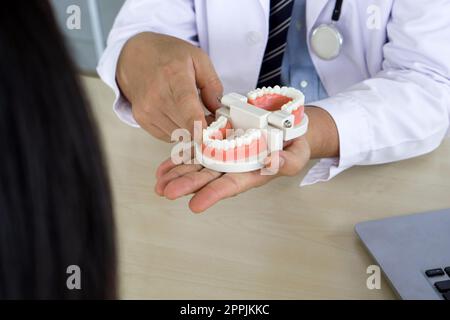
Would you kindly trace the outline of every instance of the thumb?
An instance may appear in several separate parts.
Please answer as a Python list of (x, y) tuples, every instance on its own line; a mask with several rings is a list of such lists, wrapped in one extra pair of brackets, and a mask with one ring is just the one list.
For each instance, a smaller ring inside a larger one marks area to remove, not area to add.
[(223, 87), (221, 82), (216, 72), (212, 63), (207, 54), (200, 49), (198, 49), (197, 53), (194, 57), (194, 65), (196, 76), (196, 80), (197, 86), (200, 91), (201, 97), (204, 104), (209, 111), (213, 112), (220, 107), (220, 99), (223, 94)]

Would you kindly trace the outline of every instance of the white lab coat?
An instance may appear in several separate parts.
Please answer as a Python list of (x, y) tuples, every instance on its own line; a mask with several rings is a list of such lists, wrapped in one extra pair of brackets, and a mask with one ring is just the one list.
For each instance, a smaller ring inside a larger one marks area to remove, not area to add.
[[(344, 38), (343, 50), (339, 57), (332, 61), (323, 61), (310, 51), (314, 65), (330, 98), (312, 103), (327, 110), (336, 122), (340, 139), (340, 159), (323, 159), (306, 174), (303, 184), (326, 181), (353, 165), (369, 165), (396, 161), (428, 153), (439, 146), (448, 131), (450, 118), (450, 0), (345, 0), (338, 26)], [(98, 67), (98, 72), (104, 81), (115, 91), (117, 98), (114, 107), (121, 119), (130, 124), (135, 125), (128, 102), (121, 97), (115, 81), (116, 63), (122, 47), (127, 39), (140, 32), (151, 31), (172, 35), (200, 46), (208, 53), (225, 87), (225, 92), (237, 92), (244, 93), (255, 88), (268, 34), (269, 0), (128, 0), (118, 15), (109, 37), (107, 47)], [(306, 26), (309, 35), (318, 24), (330, 22), (335, 0), (308, 0)]]

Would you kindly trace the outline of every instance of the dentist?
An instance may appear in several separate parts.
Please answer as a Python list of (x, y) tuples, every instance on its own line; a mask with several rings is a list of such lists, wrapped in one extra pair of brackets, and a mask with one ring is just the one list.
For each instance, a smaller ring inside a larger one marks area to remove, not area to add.
[[(354, 165), (370, 165), (397, 161), (425, 154), (438, 147), (448, 132), (450, 117), (450, 41), (450, 0), (418, 1), (388, 0), (259, 0), (234, 1), (202, 0), (128, 0), (119, 14), (109, 37), (107, 48), (98, 66), (98, 73), (117, 95), (114, 108), (120, 118), (128, 124), (141, 127), (159, 139), (168, 140), (172, 131), (180, 126), (191, 130), (194, 119), (206, 123), (203, 106), (213, 112), (218, 106), (218, 98), (225, 92), (246, 93), (257, 86), (284, 85), (295, 87), (303, 91), (307, 100), (306, 112), (311, 120), (308, 135), (298, 139), (280, 154), (282, 166), (278, 175), (296, 175), (312, 157), (323, 159), (305, 175), (302, 185), (328, 180)], [(202, 212), (220, 200), (266, 183), (275, 177), (260, 175), (256, 172), (224, 175), (196, 165), (174, 165), (169, 159), (158, 168), (156, 192), (171, 199), (194, 193), (189, 206), (195, 212)]]

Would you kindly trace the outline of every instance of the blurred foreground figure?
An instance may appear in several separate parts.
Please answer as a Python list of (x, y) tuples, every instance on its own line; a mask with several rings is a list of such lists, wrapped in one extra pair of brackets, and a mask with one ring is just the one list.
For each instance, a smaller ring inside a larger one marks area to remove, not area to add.
[(0, 12), (0, 254), (0, 299), (107, 299), (116, 297), (116, 278), (114, 228), (110, 188), (95, 125), (60, 35), (50, 6), (45, 0), (3, 2)]

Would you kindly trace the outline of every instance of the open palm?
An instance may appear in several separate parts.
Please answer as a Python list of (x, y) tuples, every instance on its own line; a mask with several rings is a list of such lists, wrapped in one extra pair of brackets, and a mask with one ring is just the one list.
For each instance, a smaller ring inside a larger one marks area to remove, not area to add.
[[(306, 164), (310, 158), (310, 148), (307, 141), (304, 137), (300, 137), (282, 151), (279, 152), (279, 163), (280, 169), (276, 175), (262, 175), (260, 171), (256, 171), (243, 173), (222, 173), (205, 168), (197, 164), (186, 164), (176, 165), (169, 159), (163, 162), (159, 167), (156, 174), (157, 180), (155, 188), (156, 193), (169, 199), (173, 200), (187, 195), (194, 194), (189, 203), (189, 207), (193, 212), (198, 213), (202, 212), (209, 208), (221, 200), (240, 194), (250, 189), (264, 185), (276, 177), (283, 176), (292, 176), (298, 174)], [(265, 162), (270, 163), (270, 158)]]

